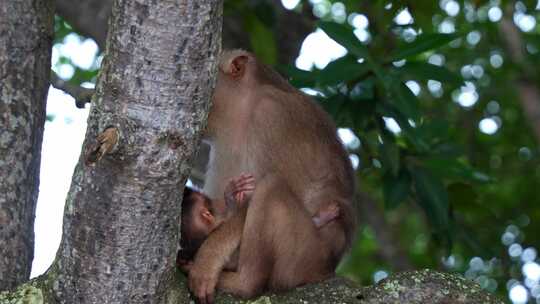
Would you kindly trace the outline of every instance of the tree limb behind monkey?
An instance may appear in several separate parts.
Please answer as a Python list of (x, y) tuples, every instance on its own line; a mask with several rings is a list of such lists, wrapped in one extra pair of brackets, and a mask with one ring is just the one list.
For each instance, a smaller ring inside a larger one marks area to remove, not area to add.
[[(197, 251), (189, 276), (189, 287), (200, 303), (212, 303), (215, 287), (243, 297), (252, 297), (266, 290), (283, 290), (307, 283), (319, 281), (334, 275), (335, 268), (350, 244), (355, 227), (355, 213), (353, 209), (354, 175), (348, 156), (337, 136), (337, 130), (328, 115), (307, 96), (289, 85), (281, 76), (247, 52), (237, 50), (223, 53), (220, 61), (218, 79), (209, 116), (206, 137), (211, 145), (210, 159), (203, 192), (213, 199), (221, 197), (228, 181), (244, 172), (250, 172), (258, 182), (248, 208), (242, 208), (212, 232)], [(312, 216), (328, 203), (338, 204), (340, 216), (318, 229), (313, 225)], [(222, 271), (227, 262), (239, 246), (238, 266), (235, 272)]]

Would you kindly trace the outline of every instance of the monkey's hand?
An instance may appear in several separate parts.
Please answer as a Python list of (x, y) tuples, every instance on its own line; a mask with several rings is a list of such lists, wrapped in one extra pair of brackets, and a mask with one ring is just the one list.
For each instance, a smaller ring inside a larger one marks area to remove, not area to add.
[(218, 282), (219, 276), (219, 270), (217, 273), (208, 269), (207, 269), (206, 265), (201, 265), (201, 263), (192, 263), (189, 267), (189, 276), (188, 280), (189, 288), (197, 300), (199, 304), (212, 304), (214, 300), (214, 295), (216, 287)]
[(238, 177), (231, 180), (226, 186), (224, 195), (227, 207), (233, 210), (236, 208), (240, 208), (246, 205), (249, 201), (255, 189), (255, 179), (252, 175), (243, 173)]

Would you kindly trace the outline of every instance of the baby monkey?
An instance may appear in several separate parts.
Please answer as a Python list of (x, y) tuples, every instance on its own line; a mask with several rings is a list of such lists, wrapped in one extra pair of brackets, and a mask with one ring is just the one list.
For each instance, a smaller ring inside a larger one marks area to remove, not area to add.
[[(243, 174), (238, 177), (231, 180), (227, 185), (224, 192), (224, 198), (212, 200), (203, 193), (186, 186), (183, 195), (181, 222), (181, 238), (180, 242), (181, 248), (177, 257), (177, 265), (185, 271), (189, 272), (192, 261), (198, 249), (211, 232), (216, 229), (224, 222), (234, 215), (238, 209), (248, 205), (252, 194), (255, 189), (255, 178), (251, 175), (247, 174)], [(314, 225), (318, 229), (339, 217), (340, 211), (339, 207), (337, 203), (331, 203), (329, 204), (324, 204), (312, 218)], [(238, 255), (234, 254), (230, 261), (226, 264), (225, 269), (232, 271), (236, 270), (238, 259)]]

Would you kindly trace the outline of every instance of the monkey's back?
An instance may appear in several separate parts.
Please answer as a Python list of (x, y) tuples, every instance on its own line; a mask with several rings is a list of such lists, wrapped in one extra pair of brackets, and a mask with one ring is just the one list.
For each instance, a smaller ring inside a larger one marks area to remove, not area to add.
[[(302, 199), (302, 203), (311, 216), (320, 209), (322, 204), (333, 202), (338, 202), (340, 206), (340, 218), (326, 227), (322, 231), (328, 230), (329, 237), (337, 234), (331, 229), (343, 229), (345, 233), (345, 247), (349, 247), (356, 225), (354, 205), (355, 181), (354, 172), (346, 150), (337, 135), (337, 129), (328, 114), (310, 98), (297, 90), (276, 90), (274, 86), (262, 85), (260, 91), (259, 101), (254, 110), (253, 119), (247, 140), (257, 144), (253, 152), (254, 162), (267, 163), (267, 168), (262, 168), (260, 174), (276, 174), (285, 179), (295, 194)], [(334, 224), (341, 226), (336, 228)]]

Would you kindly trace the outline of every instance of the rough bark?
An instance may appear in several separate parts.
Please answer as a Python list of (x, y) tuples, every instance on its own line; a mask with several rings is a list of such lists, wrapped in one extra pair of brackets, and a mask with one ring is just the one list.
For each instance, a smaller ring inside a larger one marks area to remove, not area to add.
[(33, 258), (34, 236), (34, 217), (39, 185), (40, 156), (45, 118), (45, 105), (49, 78), (54, 9), (52, 0), (0, 1), (0, 176), (0, 290), (11, 288), (28, 279)]
[[(204, 127), (215, 76), (221, 29), (221, 4), (219, 0), (192, 1), (182, 0), (141, 0), (137, 1), (117, 0), (113, 7), (106, 52), (88, 122), (88, 127), (81, 157), (75, 170), (65, 209), (62, 240), (56, 261), (41, 280), (45, 285), (54, 287), (49, 295), (59, 303), (162, 303), (164, 295), (163, 290), (172, 288), (170, 270), (174, 269), (178, 237), (178, 228), (182, 187), (189, 172), (188, 163), (199, 143), (201, 131)], [(93, 166), (85, 165), (85, 156), (94, 147), (98, 134), (111, 127), (118, 130), (119, 140), (111, 154), (105, 156)]]

